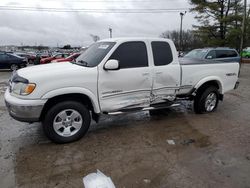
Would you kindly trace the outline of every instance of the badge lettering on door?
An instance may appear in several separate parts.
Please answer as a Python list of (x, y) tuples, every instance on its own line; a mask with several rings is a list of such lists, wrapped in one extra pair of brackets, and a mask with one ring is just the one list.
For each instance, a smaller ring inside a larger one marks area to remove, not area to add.
[(122, 90), (116, 90), (112, 91), (109, 91), (101, 93), (104, 95), (107, 94), (111, 94), (118, 93), (122, 92)]

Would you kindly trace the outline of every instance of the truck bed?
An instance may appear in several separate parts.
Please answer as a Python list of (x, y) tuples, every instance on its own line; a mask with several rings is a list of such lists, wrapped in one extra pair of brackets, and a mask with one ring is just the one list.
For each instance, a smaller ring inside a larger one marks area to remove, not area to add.
[(221, 94), (223, 94), (228, 91), (234, 89), (236, 83), (238, 79), (239, 67), (239, 63), (237, 62), (223, 62), (211, 60), (205, 60), (186, 58), (180, 58), (179, 60), (181, 67), (181, 84), (180, 90), (178, 94), (185, 94), (190, 92), (193, 88), (194, 87), (198, 87), (200, 82), (204, 81), (204, 79), (209, 79), (216, 80), (220, 86), (221, 90)]

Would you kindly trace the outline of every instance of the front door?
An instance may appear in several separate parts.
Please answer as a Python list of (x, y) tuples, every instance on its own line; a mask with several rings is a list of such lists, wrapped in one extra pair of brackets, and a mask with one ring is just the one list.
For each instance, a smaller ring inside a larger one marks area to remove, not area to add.
[(9, 59), (8, 55), (4, 53), (0, 53), (0, 68), (3, 69), (9, 68), (10, 64), (9, 63)]
[(109, 59), (113, 59), (118, 60), (119, 64), (119, 70), (104, 70), (103, 67), (99, 67), (99, 71), (98, 88), (100, 105), (103, 112), (110, 112), (114, 111), (127, 110), (137, 108), (141, 108), (146, 107), (150, 105), (150, 95), (152, 87), (152, 79), (151, 70), (148, 64), (148, 58), (146, 44), (141, 41), (136, 41), (132, 42), (127, 42), (120, 44), (114, 52)]

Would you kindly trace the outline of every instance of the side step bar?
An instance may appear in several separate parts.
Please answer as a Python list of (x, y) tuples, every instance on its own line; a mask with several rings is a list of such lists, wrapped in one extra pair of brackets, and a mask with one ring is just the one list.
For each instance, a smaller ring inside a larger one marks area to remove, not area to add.
[(168, 108), (180, 106), (180, 104), (173, 104), (169, 106), (164, 106), (152, 107), (148, 107), (140, 109), (132, 109), (124, 111), (119, 111), (106, 113), (109, 115), (116, 115), (128, 113), (140, 111), (142, 111), (155, 110)]

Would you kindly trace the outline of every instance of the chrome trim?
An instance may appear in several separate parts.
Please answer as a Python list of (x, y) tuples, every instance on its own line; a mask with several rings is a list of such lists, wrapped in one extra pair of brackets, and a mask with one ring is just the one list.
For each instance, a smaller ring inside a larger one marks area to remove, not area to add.
[(28, 122), (35, 122), (40, 120), (40, 116), (43, 108), (43, 105), (33, 106), (28, 106), (14, 105), (10, 103), (5, 100), (6, 106), (9, 112), (10, 116), (19, 121)]

